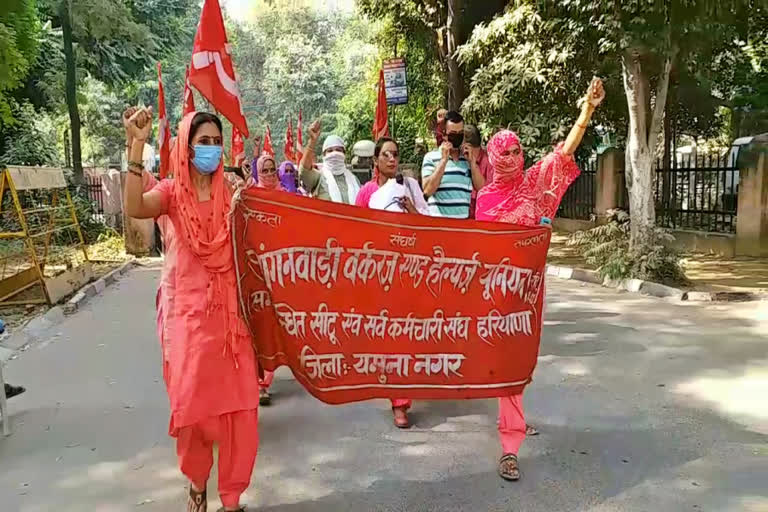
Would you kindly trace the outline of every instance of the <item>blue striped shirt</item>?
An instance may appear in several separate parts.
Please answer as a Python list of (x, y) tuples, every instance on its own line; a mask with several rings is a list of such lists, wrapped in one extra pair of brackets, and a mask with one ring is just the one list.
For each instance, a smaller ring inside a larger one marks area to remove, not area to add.
[[(449, 159), (441, 181), (437, 190), (428, 200), (431, 210), (445, 217), (465, 219), (469, 218), (471, 195), (473, 188), (470, 163), (462, 157), (457, 161)], [(423, 181), (434, 173), (442, 158), (441, 151), (437, 150), (425, 155), (421, 172)]]

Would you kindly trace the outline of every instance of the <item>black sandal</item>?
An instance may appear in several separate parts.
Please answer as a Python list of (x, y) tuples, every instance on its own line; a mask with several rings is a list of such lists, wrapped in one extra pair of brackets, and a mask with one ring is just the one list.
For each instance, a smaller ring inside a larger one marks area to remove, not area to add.
[(194, 490), (190, 484), (189, 491), (189, 495), (187, 505), (187, 512), (207, 512), (207, 491), (198, 492)]
[(9, 399), (15, 396), (17, 396), (25, 392), (27, 390), (21, 386), (14, 386), (6, 383), (4, 386), (4, 390), (7, 398)]
[(499, 463), (498, 472), (501, 477), (502, 478), (508, 481), (518, 481), (521, 477), (521, 473), (519, 468), (518, 459), (515, 454), (506, 454), (501, 457)]

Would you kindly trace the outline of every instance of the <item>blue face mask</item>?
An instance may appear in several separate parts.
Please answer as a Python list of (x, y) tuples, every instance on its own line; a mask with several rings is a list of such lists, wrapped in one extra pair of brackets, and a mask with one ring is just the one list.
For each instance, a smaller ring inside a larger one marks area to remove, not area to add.
[(194, 156), (192, 162), (196, 169), (202, 174), (212, 174), (217, 170), (221, 161), (222, 153), (222, 146), (214, 145), (194, 145)]

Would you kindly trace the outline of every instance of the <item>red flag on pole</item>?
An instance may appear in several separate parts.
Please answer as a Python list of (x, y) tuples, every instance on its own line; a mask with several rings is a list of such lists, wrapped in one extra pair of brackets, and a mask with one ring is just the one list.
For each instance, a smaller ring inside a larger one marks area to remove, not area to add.
[(232, 128), (231, 151), (231, 165), (234, 167), (240, 167), (245, 159), (245, 152), (244, 141), (238, 129), (234, 125)]
[(170, 149), (171, 135), (167, 117), (164, 95), (164, 89), (162, 81), (161, 66), (161, 62), (157, 63), (159, 93), (158, 96), (158, 116), (159, 120), (158, 135), (160, 158), (160, 164), (159, 175), (161, 179), (167, 177), (170, 160)]
[(383, 70), (380, 70), (377, 104), (375, 113), (375, 117), (372, 132), (374, 141), (378, 141), (379, 138), (391, 135), (390, 134), (388, 124), (388, 111), (384, 75)]
[(293, 135), (293, 131), (292, 120), (289, 120), (286, 130), (286, 140), (284, 150), (284, 155), (287, 161), (295, 162), (295, 149)]
[(297, 147), (295, 152), (296, 158), (296, 162), (299, 163), (303, 157), (303, 147), (302, 124), (302, 110), (300, 109), (298, 118), (297, 133)]
[(189, 81), (211, 105), (235, 126), (243, 136), (248, 137), (249, 133), (246, 120), (242, 108), (242, 102), (231, 56), (231, 47), (228, 42), (224, 25), (220, 6), (218, 0), (205, 0), (194, 43)]
[(267, 124), (264, 140), (263, 153), (269, 155), (273, 158), (275, 157), (275, 153), (272, 144), (270, 127)]
[(183, 116), (191, 112), (195, 112), (194, 96), (189, 82), (189, 66), (186, 67), (184, 95), (183, 98)]

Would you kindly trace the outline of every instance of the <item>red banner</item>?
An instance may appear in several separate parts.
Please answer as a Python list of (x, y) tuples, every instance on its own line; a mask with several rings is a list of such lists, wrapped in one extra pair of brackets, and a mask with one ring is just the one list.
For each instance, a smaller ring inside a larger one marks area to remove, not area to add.
[(251, 331), (260, 364), (268, 371), (287, 364), (305, 388), (323, 402), (335, 404), (378, 398), (450, 399), (507, 396), (521, 391), (531, 378), (538, 356), (546, 256), (550, 238), (549, 227), (525, 228), (506, 224), (462, 221), (371, 210), (250, 187), (241, 193), (232, 224), (241, 307)]

